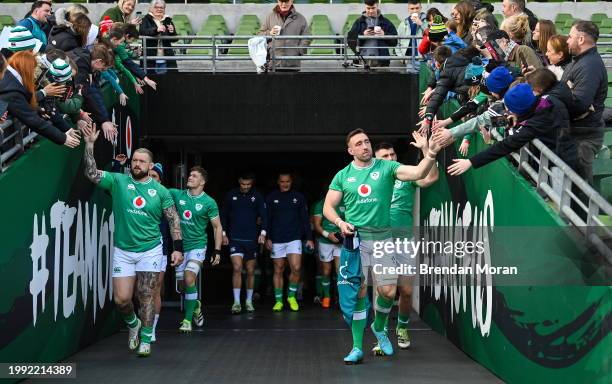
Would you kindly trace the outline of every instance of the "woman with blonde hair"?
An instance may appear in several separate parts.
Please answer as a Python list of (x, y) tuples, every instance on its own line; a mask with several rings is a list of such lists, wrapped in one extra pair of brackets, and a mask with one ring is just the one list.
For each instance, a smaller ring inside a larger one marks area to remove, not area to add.
[(0, 99), (8, 104), (7, 110), (12, 117), (16, 118), (29, 128), (59, 145), (63, 145), (73, 148), (79, 145), (80, 140), (78, 134), (73, 130), (69, 130), (65, 133), (60, 130), (49, 121), (41, 118), (37, 111), (38, 106), (35, 95), (35, 69), (37, 65), (37, 61), (35, 55), (30, 51), (20, 51), (11, 56), (4, 76), (0, 82)]
[(472, 36), (470, 32), (471, 25), (475, 15), (475, 9), (472, 3), (464, 0), (465, 1), (461, 1), (454, 6), (451, 12), (451, 16), (453, 20), (457, 23), (457, 35), (469, 46), (472, 42)]
[(102, 21), (107, 15), (112, 22), (120, 22), (136, 24), (140, 24), (142, 21), (140, 17), (132, 18), (132, 14), (134, 11), (136, 3), (135, 0), (119, 0), (117, 6), (109, 9), (104, 12), (100, 19)]
[(502, 22), (500, 29), (506, 31), (510, 37), (510, 39), (519, 44), (522, 44), (530, 46), (531, 44), (531, 31), (529, 27), (529, 19), (527, 15), (523, 14), (517, 14), (519, 15), (514, 15), (507, 18)]

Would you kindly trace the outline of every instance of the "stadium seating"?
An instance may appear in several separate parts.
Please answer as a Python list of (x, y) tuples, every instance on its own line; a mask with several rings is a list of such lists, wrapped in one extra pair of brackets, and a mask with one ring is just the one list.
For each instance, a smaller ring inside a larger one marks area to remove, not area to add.
[[(221, 15), (210, 15), (197, 34), (198, 35), (206, 36), (221, 35), (228, 35), (229, 33), (224, 17)], [(187, 50), (187, 54), (196, 55), (211, 55), (212, 53), (210, 48), (191, 48)], [(193, 41), (194, 44), (212, 44), (212, 39), (198, 39)]]
[[(259, 31), (260, 25), (260, 21), (256, 15), (243, 15), (241, 18), (234, 34), (239, 36), (242, 35), (255, 35)], [(248, 48), (244, 47), (231, 47), (228, 52), (228, 54), (233, 55), (248, 55)], [(232, 45), (246, 45), (248, 40), (244, 39), (235, 39), (232, 41)]]
[[(334, 35), (331, 24), (327, 15), (313, 15), (310, 26), (311, 34), (314, 35)], [(327, 55), (331, 55), (335, 54), (335, 49), (331, 48), (313, 48), (308, 50), (310, 54)], [(312, 45), (329, 44), (333, 44), (335, 40), (331, 39), (314, 39), (311, 43)]]
[(15, 21), (12, 16), (8, 15), (0, 15), (0, 30), (5, 26), (13, 26), (16, 24)]

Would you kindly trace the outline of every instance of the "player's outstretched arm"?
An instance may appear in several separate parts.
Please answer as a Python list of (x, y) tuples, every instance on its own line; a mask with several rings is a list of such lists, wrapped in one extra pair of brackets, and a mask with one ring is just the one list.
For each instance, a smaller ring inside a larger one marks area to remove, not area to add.
[(84, 159), (84, 172), (86, 177), (92, 182), (99, 185), (102, 175), (102, 171), (98, 170), (95, 160), (94, 153), (94, 142), (98, 137), (99, 133), (96, 129), (95, 124), (83, 126), (83, 131), (85, 144)]
[(432, 167), (435, 166), (437, 152), (438, 152), (440, 148), (438, 144), (432, 141), (429, 145), (423, 137), (417, 133), (413, 133), (414, 140), (416, 141), (410, 144), (422, 150), (424, 154), (424, 157), (417, 166), (402, 165), (396, 169), (396, 178), (402, 181), (410, 181), (423, 179), (428, 175)]

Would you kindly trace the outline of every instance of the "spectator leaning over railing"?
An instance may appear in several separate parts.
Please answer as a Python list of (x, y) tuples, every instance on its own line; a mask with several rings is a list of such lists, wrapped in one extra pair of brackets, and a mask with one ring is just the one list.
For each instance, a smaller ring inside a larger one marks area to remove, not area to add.
[[(150, 4), (149, 12), (142, 20), (139, 31), (141, 36), (177, 36), (176, 28), (172, 21), (171, 17), (165, 14), (166, 4), (163, 0), (152, 0)], [(175, 39), (154, 39), (145, 41), (147, 46), (146, 57), (162, 56), (174, 56), (174, 51), (170, 43), (178, 41)], [(158, 73), (164, 73), (169, 69), (176, 69), (176, 60), (156, 59), (158, 60), (147, 60), (146, 67), (149, 70), (154, 69)]]
[[(274, 36), (291, 35), (297, 36), (306, 35), (310, 35), (310, 32), (307, 21), (301, 13), (297, 12), (292, 0), (285, 1), (277, 0), (277, 4), (272, 11), (267, 15), (258, 32), (259, 35), (270, 35)], [(286, 49), (275, 48), (274, 52), (274, 56), (298, 56), (306, 54), (306, 49), (311, 41), (307, 39), (276, 39), (274, 42), (274, 47), (290, 47)], [(300, 66), (300, 61), (296, 60), (282, 60), (275, 64), (275, 70), (299, 70)], [(270, 42), (269, 49), (273, 46)]]
[(557, 80), (561, 80), (566, 67), (571, 63), (571, 56), (569, 52), (569, 48), (567, 42), (567, 37), (560, 35), (553, 35), (547, 40), (546, 56), (550, 65), (546, 67), (554, 73), (556, 74)]
[(119, 0), (117, 6), (107, 9), (99, 20), (103, 21), (105, 16), (108, 16), (112, 22), (119, 22), (130, 23), (138, 25), (142, 22), (142, 18), (138, 17), (133, 18), (132, 15), (134, 11), (135, 7), (135, 0)]
[(575, 22), (570, 31), (567, 42), (569, 50), (573, 57), (572, 63), (567, 66), (563, 74), (561, 81), (565, 83), (570, 87), (572, 94), (572, 101), (568, 107), (572, 121), (572, 134), (578, 143), (578, 173), (591, 184), (592, 182), (592, 164), (596, 154), (603, 144), (604, 124), (602, 117), (608, 87), (607, 72), (603, 61), (597, 50), (596, 43), (599, 37), (599, 29), (594, 23), (589, 21), (580, 20)]
[(70, 130), (65, 133), (60, 130), (50, 122), (40, 117), (36, 109), (38, 107), (35, 96), (35, 81), (34, 74), (37, 63), (36, 59), (33, 53), (29, 51), (21, 51), (13, 55), (8, 62), (9, 65), (2, 80), (0, 80), (0, 99), (8, 104), (7, 109), (9, 113), (12, 117), (16, 118), (29, 128), (59, 145), (65, 145), (71, 148), (78, 146), (80, 141), (79, 135), (75, 130)]
[(31, 31), (34, 37), (42, 42), (42, 46), (41, 50), (45, 50), (47, 43), (47, 33), (43, 29), (43, 25), (47, 23), (47, 17), (49, 17), (51, 13), (51, 3), (47, 1), (37, 1), (33, 3), (31, 15), (18, 22), (18, 25), (26, 28)]
[[(369, 36), (397, 36), (397, 31), (394, 25), (386, 18), (382, 14), (379, 8), (379, 0), (365, 0), (365, 10), (359, 18), (355, 20), (350, 31), (348, 33), (349, 39), (362, 35)], [(388, 48), (396, 47), (397, 43), (396, 39), (363, 39), (357, 41), (360, 48), (360, 53), (363, 57), (372, 56), (390, 56)], [(390, 60), (375, 60), (369, 65), (376, 66), (390, 66)]]
[(538, 20), (536, 16), (530, 10), (526, 8), (525, 4), (526, 4), (525, 0), (502, 0), (502, 13), (505, 18), (515, 15), (521, 14), (525, 14), (528, 16), (530, 29), (534, 30)]
[[(87, 43), (89, 31), (92, 25), (91, 21), (87, 15), (83, 13), (78, 13), (73, 15), (58, 11), (56, 15), (56, 19), (57, 25), (52, 28), (49, 37), (49, 45), (66, 52), (70, 51), (76, 48), (84, 48)], [(71, 20), (66, 19), (67, 15)]]
[[(454, 159), (453, 164), (448, 167), (448, 174), (453, 175), (460, 175), (472, 167), (478, 168), (507, 155), (517, 150), (534, 139), (539, 139), (565, 162), (571, 166), (575, 165), (575, 146), (568, 136), (566, 131), (569, 124), (569, 114), (563, 102), (554, 95), (538, 96), (529, 84), (523, 83), (515, 86), (508, 91), (503, 99), (509, 113), (517, 121), (512, 128), (512, 133), (483, 151), (468, 159)], [(548, 71), (545, 69), (541, 69), (537, 72)], [(554, 75), (550, 75), (554, 80)]]

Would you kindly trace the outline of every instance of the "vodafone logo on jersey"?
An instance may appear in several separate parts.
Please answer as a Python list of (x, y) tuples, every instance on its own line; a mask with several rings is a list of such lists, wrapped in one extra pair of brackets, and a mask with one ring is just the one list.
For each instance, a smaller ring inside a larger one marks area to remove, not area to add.
[(146, 200), (141, 196), (136, 196), (133, 200), (132, 202), (134, 207), (138, 209), (140, 209), (144, 208), (146, 204)]
[(183, 218), (187, 220), (191, 220), (192, 216), (192, 212), (190, 210), (187, 210), (183, 211)]
[(371, 194), (372, 190), (371, 186), (367, 184), (362, 184), (358, 187), (357, 191), (359, 195), (363, 197), (367, 197)]

